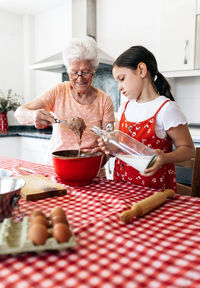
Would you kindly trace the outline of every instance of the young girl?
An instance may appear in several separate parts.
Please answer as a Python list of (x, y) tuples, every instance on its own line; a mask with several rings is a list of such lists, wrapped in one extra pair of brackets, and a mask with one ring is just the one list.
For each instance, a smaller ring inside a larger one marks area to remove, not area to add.
[[(117, 58), (113, 65), (113, 75), (118, 84), (118, 88), (121, 93), (127, 97), (128, 101), (121, 105), (118, 112), (115, 128), (124, 132), (153, 149), (158, 156), (154, 165), (150, 168), (146, 169), (143, 175), (132, 167), (120, 160), (116, 158), (114, 173), (114, 179), (121, 181), (126, 181), (132, 183), (163, 190), (170, 188), (176, 191), (176, 181), (174, 163), (184, 161), (191, 158), (194, 154), (195, 150), (189, 131), (186, 118), (176, 104), (170, 91), (170, 85), (161, 73), (159, 73), (156, 60), (153, 54), (145, 48), (141, 46), (133, 46), (127, 50)], [(106, 149), (102, 140), (99, 140), (99, 145), (106, 153)], [(172, 143), (174, 144), (176, 150), (172, 150)]]

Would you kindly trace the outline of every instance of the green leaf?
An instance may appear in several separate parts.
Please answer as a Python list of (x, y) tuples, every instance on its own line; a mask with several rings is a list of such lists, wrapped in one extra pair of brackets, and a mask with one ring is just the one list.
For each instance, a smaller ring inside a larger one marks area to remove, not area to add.
[(0, 112), (2, 112), (15, 111), (21, 104), (21, 100), (23, 100), (23, 97), (21, 95), (14, 93), (13, 95), (12, 90), (13, 89), (9, 89), (6, 96), (3, 92), (3, 91), (0, 90)]

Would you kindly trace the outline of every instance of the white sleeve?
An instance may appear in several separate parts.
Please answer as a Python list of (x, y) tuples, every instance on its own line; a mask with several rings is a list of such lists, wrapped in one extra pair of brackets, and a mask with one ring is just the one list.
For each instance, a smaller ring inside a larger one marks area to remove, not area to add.
[(165, 104), (158, 113), (157, 116), (158, 125), (164, 127), (162, 128), (166, 131), (173, 127), (176, 127), (181, 124), (185, 124), (188, 123), (186, 116), (183, 113), (180, 109), (176, 102), (172, 101), (170, 101)]

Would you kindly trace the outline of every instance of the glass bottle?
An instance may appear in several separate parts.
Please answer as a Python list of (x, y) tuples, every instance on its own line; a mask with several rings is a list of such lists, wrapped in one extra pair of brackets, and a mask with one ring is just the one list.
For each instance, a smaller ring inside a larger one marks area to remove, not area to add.
[(104, 141), (106, 149), (110, 152), (111, 156), (114, 156), (120, 159), (140, 172), (143, 173), (146, 168), (150, 168), (155, 163), (157, 156), (152, 149), (131, 137), (127, 134), (119, 130), (116, 130), (109, 132), (98, 127), (95, 126), (91, 128), (92, 132), (101, 137)]

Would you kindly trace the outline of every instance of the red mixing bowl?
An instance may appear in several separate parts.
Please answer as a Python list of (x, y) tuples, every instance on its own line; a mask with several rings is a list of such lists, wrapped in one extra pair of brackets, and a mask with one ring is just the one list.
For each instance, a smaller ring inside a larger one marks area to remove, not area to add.
[(102, 153), (98, 152), (93, 154), (83, 153), (78, 158), (78, 150), (63, 150), (61, 151), (56, 151), (52, 153), (52, 157), (54, 169), (56, 173), (65, 184), (72, 186), (83, 186), (88, 184), (92, 182), (92, 181), (97, 175), (100, 169), (102, 160)]

